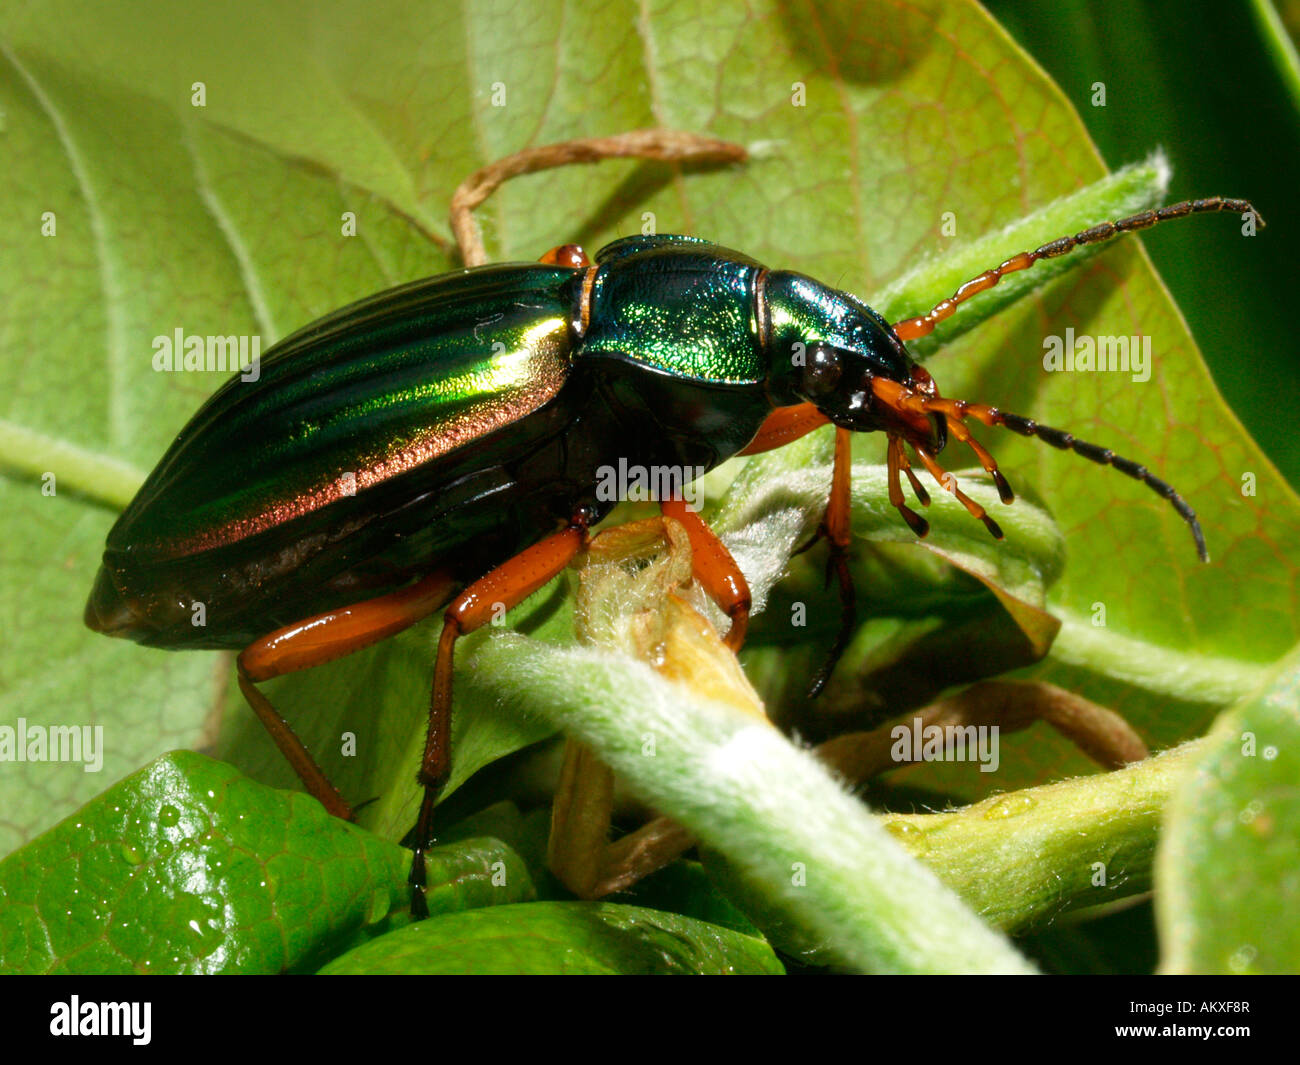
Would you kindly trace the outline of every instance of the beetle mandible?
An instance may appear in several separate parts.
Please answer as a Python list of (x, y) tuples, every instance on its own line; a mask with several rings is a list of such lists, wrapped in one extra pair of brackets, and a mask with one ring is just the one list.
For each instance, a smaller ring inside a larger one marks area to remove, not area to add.
[[(929, 504), (908, 452), (998, 538), (1002, 530), (937, 464), (950, 435), (971, 450), (1009, 504), (1014, 495), (990, 453), (969, 433), (968, 420), (1012, 430), (1120, 470), (1165, 497), (1188, 523), (1202, 560), (1206, 545), (1195, 514), (1173, 488), (1130, 459), (996, 407), (944, 397), (905, 347), (1004, 276), (1054, 257), (1174, 218), (1202, 212), (1255, 212), (1248, 201), (1215, 197), (1150, 210), (1024, 251), (972, 279), (925, 314), (891, 324), (855, 296), (693, 236), (642, 236), (616, 240), (590, 260), (574, 245), (560, 246), (538, 261), (473, 267), (381, 292), (308, 325), (268, 350), (257, 382), (229, 381), (188, 422), (112, 529), (84, 618), (92, 629), (154, 647), (238, 649), (238, 682), (247, 700), (310, 793), (341, 818), (354, 812), (256, 684), (369, 647), (443, 608), (420, 781), (423, 787), (411, 875), (413, 911), (423, 913), (424, 851), (432, 840), (434, 806), (448, 774), (454, 643), (533, 593), (563, 571), (613, 504), (595, 492), (601, 469), (619, 464), (708, 470), (731, 457), (778, 448), (829, 422), (836, 427), (832, 488), (821, 529), (842, 594), (843, 616), (836, 648), (815, 684), (820, 687), (853, 628), (853, 591), (848, 566), (851, 433), (884, 432), (890, 502), (919, 537), (929, 525), (905, 503), (901, 477)], [(463, 240), (469, 210), (506, 177), (550, 166), (622, 155), (684, 159), (742, 159), (734, 145), (667, 131), (639, 132), (524, 152), (468, 180), (454, 202), (453, 227)], [(732, 621), (726, 641), (734, 651), (743, 643), (750, 607), (748, 586), (727, 549), (679, 495), (659, 503), (690, 535), (696, 578)], [(204, 603), (208, 624), (191, 625), (191, 609)]]

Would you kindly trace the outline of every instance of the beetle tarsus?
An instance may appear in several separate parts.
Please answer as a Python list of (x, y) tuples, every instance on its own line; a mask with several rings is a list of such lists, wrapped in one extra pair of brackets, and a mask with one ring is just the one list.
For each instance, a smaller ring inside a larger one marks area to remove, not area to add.
[(924, 487), (909, 464), (904, 459), (902, 469), (908, 478), (914, 493), (918, 501), (922, 506), (929, 507), (931, 503), (931, 498), (928, 492)]
[(408, 881), (411, 891), (410, 913), (413, 919), (422, 920), (428, 917), (429, 913), (425, 891), (427, 887), (427, 874), (422, 844), (415, 849)]
[(930, 523), (923, 517), (900, 502), (897, 507), (904, 520), (918, 538), (926, 538), (930, 530)]
[(805, 553), (812, 549), (825, 535), (824, 526), (819, 526), (817, 532), (810, 538), (800, 546), (794, 549), (791, 553), (791, 558)]
[(999, 469), (994, 468), (991, 472), (994, 482), (998, 490), (1001, 501), (1005, 504), (1009, 505), (1013, 503), (1015, 499), (1014, 492), (1005, 477)]
[(411, 916), (418, 921), (428, 916), (427, 898), (425, 893), (428, 885), (425, 853), (434, 843), (433, 818), (438, 796), (445, 782), (445, 778), (433, 781), (420, 780), (424, 787), (424, 793), (413, 836), (413, 855), (408, 880), (411, 890)]
[(835, 642), (810, 686), (809, 698), (817, 698), (823, 691), (840, 659), (847, 648), (856, 627), (856, 593), (848, 565), (847, 550), (831, 541), (827, 570), (827, 584), (832, 573), (838, 578), (841, 601), (841, 620)]

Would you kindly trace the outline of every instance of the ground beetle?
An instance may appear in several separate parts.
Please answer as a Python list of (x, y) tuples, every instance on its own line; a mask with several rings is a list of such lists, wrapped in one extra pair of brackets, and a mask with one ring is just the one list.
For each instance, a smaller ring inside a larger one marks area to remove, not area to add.
[[(256, 383), (231, 380), (187, 424), (113, 528), (84, 617), (91, 629), (157, 647), (238, 649), (238, 682), (248, 701), (312, 794), (340, 818), (353, 812), (256, 683), (326, 662), (382, 640), (445, 607), (420, 781), (425, 789), (415, 837), (413, 908), (419, 913), (434, 803), (448, 772), (454, 641), (540, 589), (568, 564), (612, 505), (594, 493), (600, 470), (619, 463), (709, 470), (732, 456), (777, 448), (829, 422), (837, 427), (831, 495), (819, 536), (827, 539), (844, 601), (840, 647), (851, 629), (853, 595), (844, 554), (849, 542), (850, 432), (885, 432), (890, 501), (919, 537), (929, 525), (905, 504), (899, 475), (928, 503), (905, 448), (996, 537), (998, 526), (936, 463), (949, 435), (971, 448), (1007, 503), (1014, 497), (991, 455), (968, 433), (967, 418), (1013, 430), (1118, 469), (1166, 497), (1190, 526), (1202, 559), (1206, 548), (1195, 515), (1172, 487), (1113, 452), (990, 406), (943, 398), (903, 342), (926, 335), (962, 302), (1038, 261), (1189, 213), (1254, 211), (1247, 201), (1213, 197), (1148, 211), (1022, 252), (973, 279), (925, 315), (890, 324), (856, 297), (709, 242), (686, 236), (637, 236), (609, 243), (592, 262), (573, 244), (559, 247), (535, 263), (479, 266), (385, 291), (314, 322), (268, 350)], [(461, 233), (470, 208), (504, 178), (533, 169), (620, 154), (670, 158), (689, 135), (642, 132), (521, 153), (463, 185), (453, 220)], [(746, 582), (726, 548), (681, 498), (660, 502), (690, 533), (697, 579), (732, 620), (726, 642), (735, 650), (743, 641), (750, 603)], [(194, 604), (205, 604), (206, 625), (190, 623)]]

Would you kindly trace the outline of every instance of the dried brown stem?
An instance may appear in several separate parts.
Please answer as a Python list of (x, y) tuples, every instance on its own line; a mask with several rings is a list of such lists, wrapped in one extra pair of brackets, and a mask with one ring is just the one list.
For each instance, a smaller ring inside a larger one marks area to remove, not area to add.
[[(933, 703), (907, 716), (906, 722), (919, 718), (922, 728), (933, 725), (941, 727), (997, 726), (1004, 732), (1020, 731), (1041, 719), (1070, 740), (1082, 753), (1109, 770), (1148, 758), (1149, 750), (1134, 729), (1117, 713), (1054, 685), (1042, 682), (985, 681), (975, 684), (954, 696)], [(818, 756), (848, 780), (859, 783), (899, 765), (890, 753), (895, 743), (891, 732), (900, 722), (896, 721), (871, 731), (845, 734), (816, 747)]]
[(480, 230), (473, 218), (473, 213), (501, 184), (517, 176), (578, 163), (592, 163), (611, 158), (639, 158), (686, 163), (731, 163), (744, 161), (749, 154), (741, 145), (682, 131), (661, 129), (642, 129), (607, 137), (577, 139), (523, 150), (487, 165), (466, 178), (452, 195), (450, 225), (466, 266), (480, 266), (488, 261)]

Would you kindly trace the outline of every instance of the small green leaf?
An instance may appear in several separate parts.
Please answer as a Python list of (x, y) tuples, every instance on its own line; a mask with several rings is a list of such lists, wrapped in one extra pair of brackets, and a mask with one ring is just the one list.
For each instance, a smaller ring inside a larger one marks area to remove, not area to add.
[(761, 934), (751, 921), (724, 896), (699, 862), (680, 859), (642, 880), (618, 895), (616, 901), (680, 914), (754, 936)]
[(743, 660), (775, 713), (833, 717), (878, 705), (884, 718), (906, 712), (948, 687), (1035, 662), (1046, 654), (1060, 624), (1046, 610), (1048, 590), (1064, 566), (1064, 540), (1045, 508), (1025, 497), (1005, 507), (981, 471), (957, 471), (963, 490), (997, 516), (1006, 536), (999, 542), (950, 495), (937, 489), (926, 513), (932, 527), (929, 536), (919, 542), (888, 500), (885, 466), (854, 464), (851, 508), (859, 629), (820, 700), (807, 699), (809, 680), (833, 642), (840, 618), (838, 588), (825, 586), (825, 547), (790, 559), (790, 552), (813, 534), (825, 508), (832, 469), (825, 463), (831, 437), (819, 433), (779, 451), (752, 459), (720, 499), (712, 522), (747, 574), (758, 610)]
[[(357, 941), (407, 920), (409, 852), (328, 815), (316, 801), (299, 793), (271, 790), (248, 780), (226, 765), (188, 751), (164, 756), (112, 788), (75, 815), (0, 862), (0, 971), (12, 973), (272, 973), (309, 967)], [(434, 912), (527, 899), (534, 893), (522, 860), (500, 841), (479, 837), (430, 852), (428, 862), (430, 910)]]
[(1295, 973), (1300, 967), (1300, 925), (1295, 918), (1295, 900), (1300, 897), (1300, 870), (1296, 858), (1300, 840), (1300, 646), (1280, 662), (1260, 689), (1221, 715), (1170, 806), (1156, 864), (1157, 913), (1162, 945), (1162, 970), (1169, 973)]
[(781, 974), (785, 971), (768, 945), (762, 939), (695, 919), (661, 911), (611, 903), (539, 902), (437, 917), (405, 927), (369, 943), (323, 967), (322, 974)]

